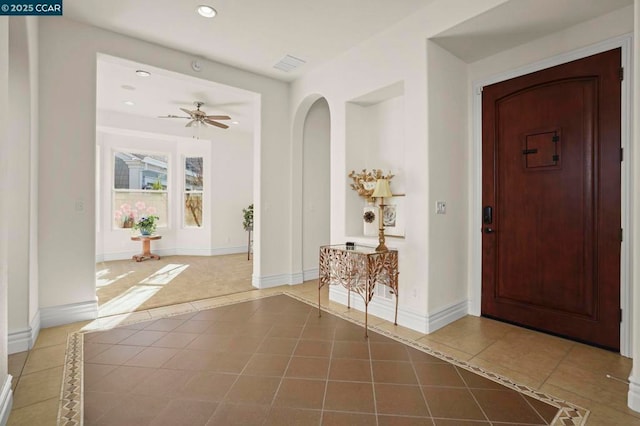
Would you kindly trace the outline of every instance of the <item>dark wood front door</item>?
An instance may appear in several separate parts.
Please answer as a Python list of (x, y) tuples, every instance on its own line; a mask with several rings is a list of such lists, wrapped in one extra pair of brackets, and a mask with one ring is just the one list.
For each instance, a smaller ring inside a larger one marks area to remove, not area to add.
[(488, 316), (619, 351), (621, 208), (621, 80), (620, 76), (621, 50), (617, 49), (488, 86), (483, 88), (483, 205), (482, 314)]

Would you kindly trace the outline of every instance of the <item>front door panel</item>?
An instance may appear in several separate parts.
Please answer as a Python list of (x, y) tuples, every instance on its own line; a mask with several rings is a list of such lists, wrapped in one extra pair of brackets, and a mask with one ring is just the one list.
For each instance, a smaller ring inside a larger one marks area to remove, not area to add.
[(492, 223), (484, 225), (482, 314), (617, 350), (619, 346), (620, 230), (620, 53), (618, 49), (489, 86), (483, 89), (483, 206), (493, 208)]

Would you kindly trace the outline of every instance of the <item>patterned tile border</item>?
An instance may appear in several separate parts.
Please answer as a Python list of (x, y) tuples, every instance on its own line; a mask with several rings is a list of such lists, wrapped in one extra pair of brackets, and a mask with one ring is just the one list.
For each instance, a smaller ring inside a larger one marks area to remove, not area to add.
[(67, 348), (65, 356), (64, 371), (63, 379), (61, 389), (61, 396), (57, 419), (57, 425), (62, 426), (74, 426), (83, 424), (83, 338), (82, 333), (76, 333), (69, 334), (67, 341)]
[[(141, 315), (136, 315), (130, 320), (117, 323), (105, 321), (105, 327), (71, 333), (68, 337), (60, 401), (57, 422), (58, 426), (83, 426), (83, 335), (87, 333), (102, 331), (121, 326), (157, 319), (161, 316), (145, 317)], [(486, 378), (530, 397), (558, 408), (558, 413), (552, 422), (552, 426), (581, 426), (586, 424), (590, 411), (574, 404), (551, 396), (526, 386), (518, 384), (507, 378), (488, 371), (435, 350), (412, 340), (401, 337), (391, 332), (370, 324), (368, 329), (419, 350)], [(287, 291), (283, 291), (257, 297), (249, 297), (241, 299), (222, 297), (211, 300), (201, 306), (195, 306), (191, 303), (180, 304), (175, 306), (175, 312), (167, 312), (163, 317), (179, 316), (185, 313), (209, 309), (241, 303), (253, 300), (281, 295), (285, 295), (312, 306), (317, 307), (317, 300), (313, 301)], [(350, 322), (364, 326), (364, 322), (346, 315), (333, 309), (323, 306), (322, 310)]]

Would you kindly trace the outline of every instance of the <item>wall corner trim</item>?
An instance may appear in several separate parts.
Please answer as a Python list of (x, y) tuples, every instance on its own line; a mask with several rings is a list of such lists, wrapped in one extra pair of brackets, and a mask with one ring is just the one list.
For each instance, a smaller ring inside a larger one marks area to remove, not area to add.
[(31, 340), (30, 344), (29, 349), (33, 348), (37, 339), (38, 338), (41, 327), (41, 317), (40, 310), (38, 309), (30, 323), (31, 333)]
[(28, 351), (32, 347), (35, 340), (33, 336), (33, 331), (30, 327), (21, 330), (13, 331), (9, 331), (7, 339), (7, 351), (9, 355), (21, 352)]
[(262, 289), (270, 288), (287, 285), (293, 285), (302, 283), (304, 279), (304, 272), (295, 272), (297, 273), (285, 274), (280, 274), (265, 276), (252, 276), (252, 284), (255, 288)]
[(319, 268), (315, 267), (317, 268), (313, 268), (309, 269), (303, 271), (303, 282), (306, 281), (318, 279), (319, 275)]
[(632, 375), (629, 378), (629, 387), (627, 400), (627, 404), (629, 408), (637, 412), (640, 412), (640, 382), (639, 378)]
[(295, 272), (297, 273), (290, 274), (290, 277), (288, 283), (290, 285), (300, 284), (300, 283), (304, 282), (305, 278), (304, 272)]
[(75, 322), (89, 320), (95, 320), (98, 316), (98, 305), (96, 300), (91, 300), (93, 301), (82, 302), (71, 304), (40, 308), (40, 323), (43, 328), (52, 327), (65, 324), (69, 324)]
[(468, 308), (469, 304), (468, 300), (464, 300), (443, 308), (428, 316), (427, 325), (427, 334), (431, 333), (469, 314)]
[(13, 394), (11, 388), (12, 376), (8, 374), (5, 379), (4, 383), (0, 392), (0, 425), (6, 425), (11, 411), (13, 400)]
[(28, 328), (15, 331), (9, 331), (7, 340), (8, 348), (8, 354), (12, 354), (29, 350), (34, 346), (40, 331), (40, 311), (37, 311)]

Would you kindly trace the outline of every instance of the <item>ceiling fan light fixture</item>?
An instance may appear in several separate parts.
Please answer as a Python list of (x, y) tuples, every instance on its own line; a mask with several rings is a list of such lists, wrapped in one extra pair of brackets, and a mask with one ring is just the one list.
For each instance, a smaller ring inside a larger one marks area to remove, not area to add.
[(199, 5), (196, 10), (197, 10), (198, 14), (204, 17), (208, 18), (212, 18), (216, 16), (217, 15), (217, 11), (212, 7), (207, 5)]
[(158, 118), (173, 118), (186, 119), (190, 120), (186, 125), (186, 127), (193, 128), (192, 127), (196, 129), (201, 127), (205, 128), (210, 126), (214, 126), (219, 128), (226, 129), (230, 126), (220, 122), (217, 120), (231, 120), (231, 117), (227, 115), (206, 115), (208, 114), (199, 108), (205, 104), (201, 101), (196, 101), (192, 103), (196, 106), (196, 110), (191, 110), (181, 107), (179, 109), (188, 116), (181, 116), (173, 115), (161, 116)]
[(136, 75), (142, 77), (148, 77), (152, 74), (150, 72), (143, 70), (136, 70)]

